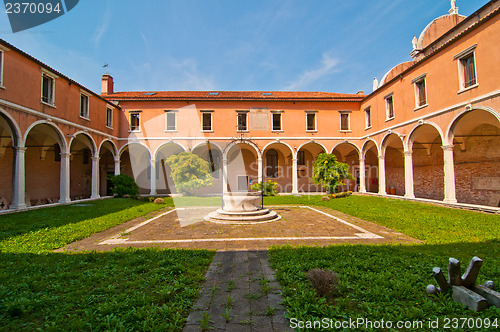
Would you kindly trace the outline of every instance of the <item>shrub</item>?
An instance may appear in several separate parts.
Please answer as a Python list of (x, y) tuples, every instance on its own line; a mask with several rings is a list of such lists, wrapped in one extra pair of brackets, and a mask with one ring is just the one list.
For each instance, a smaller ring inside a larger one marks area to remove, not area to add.
[(136, 197), (139, 193), (139, 188), (134, 179), (128, 175), (122, 174), (117, 175), (112, 175), (108, 176), (108, 177), (112, 184), (112, 191), (116, 196), (121, 197), (128, 195), (128, 197)]
[(209, 163), (195, 154), (188, 152), (183, 152), (173, 155), (166, 159), (166, 164), (171, 168), (171, 176), (174, 182), (176, 190), (187, 195), (192, 195), (194, 190), (207, 186), (213, 185), (213, 177), (212, 177)]
[(278, 184), (275, 182), (271, 182), (273, 181), (269, 180), (266, 182), (262, 182), (251, 185), (250, 189), (257, 191), (262, 191), (264, 196), (275, 196), (277, 193)]
[(322, 201), (326, 201), (330, 200), (330, 197), (328, 196), (322, 196), (321, 199)]
[(320, 153), (316, 159), (313, 164), (313, 174), (311, 178), (315, 184), (318, 184), (326, 186), (331, 194), (336, 192), (338, 187), (342, 185), (345, 179), (353, 179), (352, 175), (348, 171), (348, 165), (342, 162), (338, 162), (334, 154)]
[(315, 268), (308, 271), (307, 277), (310, 282), (318, 295), (318, 296), (323, 297), (329, 299), (333, 298), (337, 290), (338, 282), (338, 275), (334, 271)]
[(164, 199), (160, 198), (156, 198), (154, 201), (155, 204), (164, 204)]

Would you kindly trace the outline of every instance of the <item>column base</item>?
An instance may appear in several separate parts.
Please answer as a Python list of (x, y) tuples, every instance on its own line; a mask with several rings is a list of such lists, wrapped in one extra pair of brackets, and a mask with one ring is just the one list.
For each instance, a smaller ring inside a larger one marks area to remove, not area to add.
[(90, 199), (96, 199), (100, 198), (100, 195), (94, 195), (96, 196), (91, 196)]
[(457, 201), (456, 199), (444, 199), (443, 202), (445, 203), (449, 203), (453, 204), (458, 202)]
[(405, 198), (414, 199), (415, 198), (414, 194), (408, 195), (405, 194), (404, 196)]
[(57, 202), (64, 204), (71, 203), (71, 199), (69, 198), (65, 198), (63, 199), (59, 199), (59, 201)]
[(10, 209), (15, 210), (23, 210), (27, 209), (27, 205), (23, 203), (24, 204), (15, 204), (14, 206), (14, 204), (9, 207)]

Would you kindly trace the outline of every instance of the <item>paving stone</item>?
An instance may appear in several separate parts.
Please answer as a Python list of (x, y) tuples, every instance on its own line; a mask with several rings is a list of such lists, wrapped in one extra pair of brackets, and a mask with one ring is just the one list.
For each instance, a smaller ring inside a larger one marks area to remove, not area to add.
[(272, 308), (279, 310), (283, 310), (285, 309), (282, 303), (283, 299), (281, 294), (269, 293), (267, 297), (268, 297), (269, 306)]
[(192, 311), (189, 315), (186, 322), (186, 325), (199, 325), (202, 317), (203, 311), (199, 310), (194, 310), (196, 311)]
[(198, 326), (200, 325), (187, 325), (183, 328), (182, 332), (198, 332), (202, 331), (200, 327)]
[(252, 300), (250, 301), (251, 311), (253, 315), (260, 316), (265, 316), (266, 312), (269, 307), (269, 302), (266, 296), (264, 296), (256, 300)]
[(270, 317), (264, 316), (253, 316), (252, 319), (253, 324), (252, 325), (252, 331), (265, 332), (273, 332), (273, 330), (272, 321)]
[(273, 316), (272, 317), (273, 327), (275, 331), (281, 331), (279, 332), (286, 331), (292, 331), (294, 330), (290, 328), (289, 320), (285, 317), (285, 311), (283, 310), (276, 310)]
[(235, 332), (251, 332), (252, 330), (250, 325), (244, 325), (236, 323), (226, 324), (226, 331)]

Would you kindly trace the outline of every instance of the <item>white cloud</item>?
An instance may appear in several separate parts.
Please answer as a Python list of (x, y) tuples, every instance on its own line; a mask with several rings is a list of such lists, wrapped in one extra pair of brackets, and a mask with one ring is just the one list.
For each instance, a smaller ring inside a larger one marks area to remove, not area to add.
[(338, 71), (337, 67), (339, 60), (328, 55), (324, 53), (321, 62), (321, 67), (317, 69), (312, 70), (308, 70), (301, 74), (298, 79), (288, 85), (288, 86), (283, 89), (292, 91), (301, 90), (305, 88), (311, 84), (333, 73)]
[(97, 46), (100, 42), (100, 41), (108, 29), (111, 21), (112, 11), (111, 6), (109, 0), (106, 3), (106, 9), (101, 19), (100, 23), (97, 27), (91, 39), (93, 43)]

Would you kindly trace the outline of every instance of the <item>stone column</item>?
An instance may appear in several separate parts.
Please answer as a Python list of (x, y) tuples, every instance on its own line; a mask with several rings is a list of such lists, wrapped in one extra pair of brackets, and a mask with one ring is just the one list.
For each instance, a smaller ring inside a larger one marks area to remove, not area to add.
[(22, 209), (26, 208), (25, 199), (25, 152), (27, 148), (23, 147), (14, 147), (14, 163), (12, 185), (12, 203), (10, 207), (12, 209)]
[(365, 159), (363, 158), (362, 157), (359, 161), (359, 177), (360, 181), (359, 190), (360, 193), (366, 193), (366, 174)]
[(99, 192), (99, 157), (92, 157), (92, 164), (91, 185), (91, 197), (89, 198), (95, 199), (100, 197)]
[(292, 193), (294, 194), (298, 194), (298, 160), (295, 155), (295, 157), (292, 160)]
[(263, 181), (263, 159), (260, 155), (257, 160), (258, 166), (258, 183), (264, 182)]
[(114, 159), (114, 175), (119, 175), (120, 173), (120, 161), (119, 157), (118, 157)]
[(444, 153), (444, 202), (451, 203), (457, 203), (456, 196), (455, 175), (454, 164), (453, 145), (442, 146)]
[(386, 189), (386, 185), (385, 166), (385, 160), (383, 155), (379, 155), (378, 157), (379, 163), (379, 194), (384, 195), (386, 195), (387, 194)]
[(151, 164), (150, 169), (150, 195), (156, 195), (156, 164), (154, 159), (151, 159), (150, 164)]
[(413, 163), (412, 158), (412, 151), (404, 151), (404, 159), (405, 181), (405, 197), (410, 198), (415, 198), (414, 193)]
[(64, 152), (66, 153), (61, 153), (60, 176), (60, 196), (59, 203), (67, 203), (71, 202), (70, 195), (70, 153)]
[(222, 185), (223, 185), (222, 192), (223, 194), (227, 193), (228, 175), (228, 169), (227, 158), (224, 157), (222, 163), (223, 167), (222, 168), (222, 180), (223, 178)]

